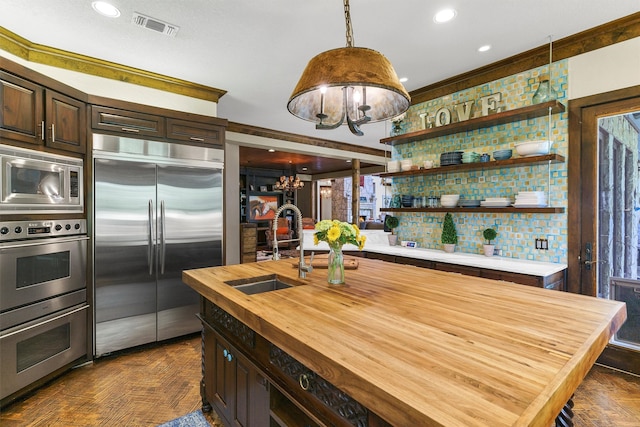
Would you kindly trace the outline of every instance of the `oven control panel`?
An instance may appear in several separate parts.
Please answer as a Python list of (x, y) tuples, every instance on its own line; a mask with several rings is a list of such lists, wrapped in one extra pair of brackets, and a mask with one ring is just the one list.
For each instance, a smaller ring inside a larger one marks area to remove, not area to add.
[(64, 220), (48, 220), (42, 221), (38, 220), (30, 221), (12, 221), (0, 222), (0, 241), (25, 240), (47, 237), (54, 237), (80, 235), (87, 234), (86, 223), (86, 219), (66, 219)]

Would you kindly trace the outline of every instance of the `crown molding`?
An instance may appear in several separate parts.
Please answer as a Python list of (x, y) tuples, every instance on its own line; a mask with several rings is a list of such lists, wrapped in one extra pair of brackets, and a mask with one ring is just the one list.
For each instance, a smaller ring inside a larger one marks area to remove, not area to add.
[(0, 49), (27, 61), (37, 63), (132, 84), (147, 87), (181, 95), (217, 103), (226, 91), (147, 71), (62, 50), (39, 44), (33, 43), (0, 26)]

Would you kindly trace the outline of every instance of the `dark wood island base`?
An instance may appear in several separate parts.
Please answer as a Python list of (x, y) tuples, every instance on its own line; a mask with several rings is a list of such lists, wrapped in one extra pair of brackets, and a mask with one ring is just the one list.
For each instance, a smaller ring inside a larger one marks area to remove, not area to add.
[[(216, 407), (216, 412), (227, 426), (274, 426), (273, 422), (282, 427), (297, 426), (311, 427), (329, 425), (367, 427), (386, 427), (391, 425), (276, 346), (244, 327), (240, 322), (206, 299), (201, 298), (201, 319), (203, 324), (202, 341), (202, 378), (200, 384), (203, 412), (209, 412)], [(573, 427), (573, 400), (569, 399), (556, 419), (553, 427)], [(236, 372), (227, 367), (240, 357), (242, 361), (236, 361)], [(241, 330), (245, 332), (244, 338), (232, 335)], [(206, 365), (214, 365), (214, 371), (206, 371)], [(268, 356), (257, 353), (269, 350)], [(232, 345), (219, 346), (226, 341)], [(207, 363), (207, 359), (213, 359), (213, 363)], [(212, 349), (211, 355), (206, 349)], [(258, 388), (265, 388), (265, 393)]]

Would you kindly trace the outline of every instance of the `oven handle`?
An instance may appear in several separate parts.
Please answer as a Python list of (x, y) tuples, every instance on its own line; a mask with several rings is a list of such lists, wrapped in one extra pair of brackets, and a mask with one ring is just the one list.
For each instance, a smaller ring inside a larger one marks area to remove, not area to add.
[(153, 225), (152, 227), (153, 221), (153, 203), (151, 199), (149, 199), (148, 206), (148, 257), (149, 275), (153, 275)]
[(87, 304), (69, 311), (67, 311), (56, 316), (29, 326), (24, 328), (19, 328), (16, 330), (5, 335), (1, 335), (0, 339), (4, 339), (17, 334), (22, 333), (29, 330), (40, 327), (46, 324), (57, 320), (78, 312), (84, 310), (88, 309), (89, 305)]
[(87, 236), (77, 236), (73, 237), (61, 237), (53, 239), (42, 239), (35, 241), (24, 241), (18, 242), (4, 243), (0, 244), (0, 249), (10, 249), (28, 247), (34, 246), (47, 245), (53, 243), (63, 243), (79, 241), (87, 240), (91, 239)]

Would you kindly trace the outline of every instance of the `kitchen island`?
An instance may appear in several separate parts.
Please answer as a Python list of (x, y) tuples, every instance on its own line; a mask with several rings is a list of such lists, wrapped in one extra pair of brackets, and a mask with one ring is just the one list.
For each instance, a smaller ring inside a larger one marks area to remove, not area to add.
[[(234, 353), (238, 361), (255, 368), (256, 377), (265, 390), (259, 404), (252, 404), (257, 413), (251, 415), (255, 425), (270, 425), (263, 415), (278, 420), (277, 406), (284, 399), (307, 420), (299, 422), (274, 421), (281, 425), (331, 424), (342, 425), (445, 426), (549, 426), (560, 413), (609, 340), (627, 318), (624, 303), (457, 274), (360, 258), (357, 269), (346, 271), (346, 286), (327, 285), (326, 270), (316, 269), (301, 280), (291, 259), (184, 271), (183, 280), (202, 295), (201, 316), (203, 320), (203, 400), (213, 404), (222, 386), (220, 359)], [(229, 286), (272, 275), (295, 286), (284, 289), (249, 295)], [(322, 408), (334, 399), (306, 395), (315, 388), (328, 389), (347, 402), (350, 410)], [(364, 407), (365, 415), (354, 420), (342, 415)], [(572, 426), (570, 411), (559, 416)]]

